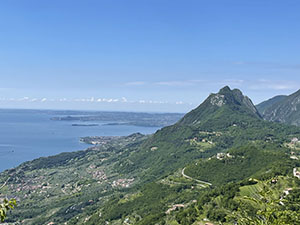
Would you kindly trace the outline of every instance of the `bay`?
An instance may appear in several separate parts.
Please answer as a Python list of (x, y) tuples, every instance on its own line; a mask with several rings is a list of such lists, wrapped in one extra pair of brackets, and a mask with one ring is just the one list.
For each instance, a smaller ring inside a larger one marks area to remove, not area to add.
[[(91, 123), (96, 124), (97, 122), (98, 126), (72, 126), (75, 121), (60, 121), (50, 120), (54, 116), (53, 112), (44, 110), (6, 110), (0, 109), (0, 172), (17, 166), (23, 162), (41, 157), (53, 155), (63, 152), (67, 152), (87, 149), (90, 145), (80, 142), (80, 137), (91, 136), (119, 136), (128, 135), (137, 132), (145, 134), (155, 133), (154, 132), (161, 127), (146, 127), (127, 125), (108, 125), (107, 121), (103, 122), (99, 121)], [(114, 123), (119, 121), (110, 121)], [(59, 116), (59, 114), (55, 114), (55, 116)]]

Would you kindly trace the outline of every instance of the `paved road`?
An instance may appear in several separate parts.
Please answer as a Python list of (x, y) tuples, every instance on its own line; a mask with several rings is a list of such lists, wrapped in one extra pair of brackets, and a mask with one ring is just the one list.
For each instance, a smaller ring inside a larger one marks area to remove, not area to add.
[[(193, 180), (197, 182), (202, 183), (208, 185), (213, 185), (211, 183), (199, 180), (193, 178), (185, 174), (184, 172), (186, 168), (183, 168), (182, 171), (182, 176), (188, 179)], [(206, 187), (203, 185), (202, 185), (202, 186)]]

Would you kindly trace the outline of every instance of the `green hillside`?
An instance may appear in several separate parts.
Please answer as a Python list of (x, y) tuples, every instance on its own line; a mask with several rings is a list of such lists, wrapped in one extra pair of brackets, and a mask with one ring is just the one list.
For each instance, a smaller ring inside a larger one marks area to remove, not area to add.
[(174, 224), (182, 224), (186, 225), (191, 224), (203, 224), (205, 220), (217, 224), (283, 224), (289, 224), (291, 225), (300, 223), (299, 213), (300, 209), (299, 203), (300, 191), (299, 187), (300, 185), (299, 179), (286, 176), (276, 176), (270, 179), (258, 180), (250, 179), (235, 183), (227, 184), (213, 190), (204, 191), (199, 199), (193, 204), (172, 214), (167, 220), (174, 221)]
[[(300, 131), (298, 127), (264, 121), (249, 98), (236, 89), (232, 90), (228, 87), (224, 87), (216, 94), (212, 94), (198, 107), (187, 114), (176, 124), (163, 128), (152, 135), (133, 134), (127, 137), (113, 138), (105, 144), (93, 147), (85, 151), (66, 153), (27, 162), (12, 170), (3, 171), (0, 176), (0, 183), (8, 181), (5, 189), (1, 190), (1, 196), (16, 197), (19, 205), (9, 216), (7, 222), (22, 221), (22, 224), (115, 224), (136, 224), (140, 225), (163, 224), (202, 224), (205, 219), (218, 223), (232, 223), (232, 221), (240, 221), (244, 218), (254, 221), (253, 224), (257, 224), (255, 215), (260, 209), (260, 203), (249, 203), (246, 207), (246, 215), (241, 212), (248, 199), (263, 195), (267, 198), (276, 201), (283, 188), (292, 186), (295, 191), (289, 204), (293, 205), (298, 196), (299, 181), (292, 174), (293, 168), (300, 167), (299, 154), (291, 145), (291, 139), (300, 137)], [(261, 192), (261, 187), (269, 188), (269, 180), (278, 179), (283, 180), (274, 192)], [(292, 215), (291, 208), (283, 208)], [(270, 209), (273, 210), (281, 207), (276, 202), (277, 206)], [(295, 213), (300, 210), (295, 206)], [(249, 178), (260, 180), (254, 182)], [(297, 221), (294, 217), (289, 221)], [(240, 193), (246, 196), (242, 199)], [(252, 224), (239, 222), (239, 224)]]
[(267, 170), (269, 171), (268, 176), (270, 177), (282, 172), (291, 172), (296, 165), (294, 160), (290, 159), (289, 155), (272, 145), (250, 145), (231, 149), (225, 154), (219, 154), (211, 158), (199, 161), (186, 167), (185, 174), (194, 178), (212, 183), (214, 185), (219, 186), (231, 182), (235, 182), (252, 177), (258, 177)]
[(261, 114), (265, 120), (284, 123), (299, 126), (300, 124), (300, 90), (288, 96), (280, 96), (274, 97), (274, 98), (264, 102), (259, 105), (258, 108), (259, 109)]
[[(159, 177), (167, 175), (178, 168), (182, 167), (192, 160), (211, 157), (217, 153), (235, 146), (241, 146), (246, 145), (250, 142), (265, 142), (282, 144), (289, 141), (293, 135), (299, 135), (299, 129), (297, 128), (263, 121), (250, 100), (241, 94), (240, 90), (231, 90), (226, 86), (217, 94), (210, 95), (201, 105), (184, 116), (182, 120), (172, 126), (166, 127), (158, 131), (141, 145), (140, 149), (129, 156), (127, 162), (120, 162), (117, 170), (121, 171), (130, 172), (138, 170), (147, 170), (143, 174), (143, 178), (149, 181)], [(223, 96), (222, 104), (217, 105), (213, 100), (217, 96)]]
[(261, 115), (264, 115), (265, 111), (270, 107), (275, 104), (281, 101), (282, 101), (288, 97), (285, 95), (279, 95), (277, 96), (276, 96), (272, 98), (262, 102), (260, 104), (256, 105), (257, 110), (258, 110)]

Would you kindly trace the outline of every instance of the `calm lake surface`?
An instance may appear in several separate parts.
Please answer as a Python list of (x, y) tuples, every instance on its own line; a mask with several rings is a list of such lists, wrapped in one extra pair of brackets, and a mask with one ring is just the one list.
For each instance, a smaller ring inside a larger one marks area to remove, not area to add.
[(90, 123), (96, 123), (100, 126), (72, 126), (73, 123), (82, 123), (78, 121), (54, 121), (49, 118), (60, 115), (58, 114), (54, 114), (47, 111), (15, 110), (0, 110), (0, 172), (17, 166), (21, 163), (30, 160), (44, 156), (54, 155), (63, 152), (67, 152), (85, 149), (90, 146), (79, 141), (80, 137), (89, 136), (119, 136), (128, 135), (137, 132), (145, 134), (153, 133), (160, 127), (146, 127), (123, 125), (102, 125), (107, 123), (107, 121), (102, 123), (98, 121), (91, 121)]

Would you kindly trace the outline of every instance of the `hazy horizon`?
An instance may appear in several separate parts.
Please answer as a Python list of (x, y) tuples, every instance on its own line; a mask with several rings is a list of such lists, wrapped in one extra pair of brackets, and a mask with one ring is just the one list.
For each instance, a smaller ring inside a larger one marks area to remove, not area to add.
[[(107, 102), (104, 106), (103, 103), (99, 107), (99, 102), (95, 101), (88, 101), (82, 102), (76, 106), (72, 104), (74, 100), (70, 100), (66, 99), (63, 101), (53, 101), (55, 105), (52, 106), (44, 104), (42, 108), (40, 104), (42, 101), (37, 100), (33, 102), (29, 100), (27, 105), (23, 105), (17, 106), (16, 102), (23, 102), (21, 101), (8, 101), (8, 102), (13, 102), (12, 106), (11, 104), (0, 105), (0, 109), (15, 110), (34, 110), (73, 111), (92, 111), (99, 112), (103, 111), (114, 112), (127, 112), (164, 113), (186, 113), (190, 111), (198, 106), (208, 97), (210, 93), (208, 93), (206, 97), (201, 100), (198, 104), (185, 104), (186, 108), (181, 107), (184, 103), (179, 104), (166, 102), (149, 103), (133, 102), (118, 102), (118, 108), (116, 109), (113, 104), (117, 102)], [(257, 103), (253, 102), (256, 106), (260, 103), (281, 94), (278, 94)], [(152, 108), (153, 104), (158, 104), (161, 106), (157, 111), (157, 108)], [(1, 102), (5, 102), (3, 98)], [(251, 96), (247, 96), (251, 99), (252, 100)], [(289, 93), (288, 96), (293, 93)], [(60, 102), (62, 104), (56, 104)], [(173, 106), (177, 106), (177, 108)]]

